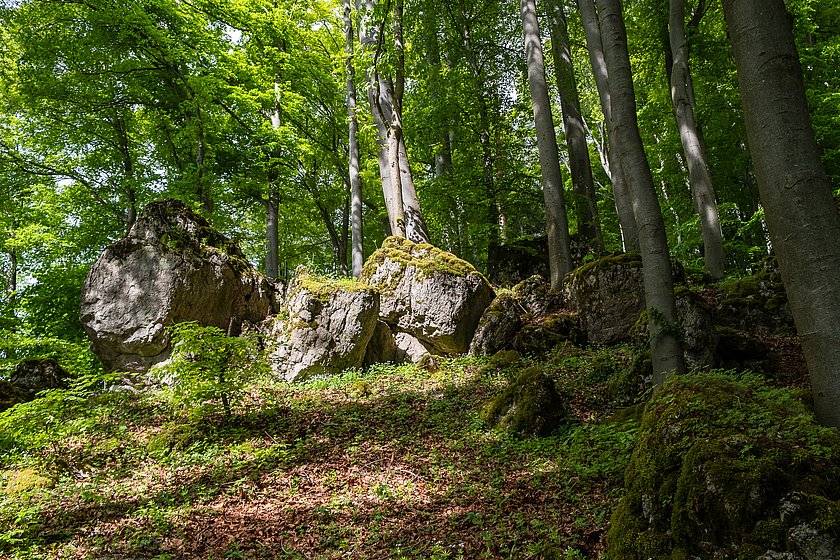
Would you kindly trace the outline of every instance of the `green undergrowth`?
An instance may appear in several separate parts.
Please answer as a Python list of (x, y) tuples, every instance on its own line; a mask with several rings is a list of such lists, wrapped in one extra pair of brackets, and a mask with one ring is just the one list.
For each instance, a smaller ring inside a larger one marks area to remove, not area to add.
[[(8, 558), (376, 558), (598, 558), (610, 513), (622, 492), (620, 480), (636, 435), (636, 422), (574, 420), (543, 437), (516, 437), (489, 428), (480, 415), (481, 406), (507, 386), (509, 376), (500, 369), (499, 359), (438, 359), (435, 368), (382, 365), (291, 385), (262, 378), (243, 383), (228, 412), (221, 405), (199, 406), (162, 390), (98, 392), (105, 381), (47, 393), (44, 398), (12, 408), (0, 417), (0, 556)], [(211, 393), (205, 397), (211, 405), (219, 399)]]

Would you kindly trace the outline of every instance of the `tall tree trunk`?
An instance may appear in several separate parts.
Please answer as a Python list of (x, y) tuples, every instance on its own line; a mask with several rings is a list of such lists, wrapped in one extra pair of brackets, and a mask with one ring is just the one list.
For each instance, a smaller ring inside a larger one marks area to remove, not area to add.
[(346, 44), (346, 73), (347, 107), (349, 122), (349, 134), (348, 138), (349, 158), (351, 245), (352, 275), (357, 278), (360, 276), (364, 260), (363, 247), (362, 197), (360, 170), (360, 153), (357, 135), (358, 131), (358, 122), (356, 112), (357, 101), (356, 97), (354, 55), (354, 47), (355, 35), (352, 22), (352, 10), (350, 0), (343, 1)]
[[(402, 132), (402, 115), (401, 106), (404, 87), (404, 64), (402, 26), (402, 0), (396, 0), (394, 4), (393, 22), (394, 40), (397, 61), (394, 79), (380, 77), (376, 68), (381, 52), (384, 18), (378, 32), (378, 38), (366, 38), (369, 43), (377, 45), (374, 61), (374, 71), (369, 92), (369, 96), (379, 134), (380, 150), (380, 173), (392, 234), (406, 237), (414, 242), (429, 242), (429, 237), (418, 199), (410, 168)], [(387, 161), (387, 180), (384, 166)], [(384, 158), (382, 147), (386, 148)], [(373, 4), (368, 2), (369, 10)]]
[(699, 214), (704, 245), (704, 264), (711, 277), (716, 280), (723, 278), (724, 274), (725, 259), (720, 221), (706, 152), (701, 140), (695, 120), (694, 109), (694, 97), (688, 61), (689, 51), (684, 29), (685, 23), (685, 0), (670, 0), (669, 34), (670, 48), (673, 58), (670, 75), (671, 97), (688, 170), (690, 189), (696, 210)]
[(560, 290), (564, 275), (572, 270), (569, 233), (558, 152), (549, 97), (545, 77), (543, 52), (539, 32), (534, 0), (521, 0), (520, 7), (529, 84), (535, 123), (547, 220), (547, 227), (551, 284), (552, 290)]
[(605, 141), (614, 199), (621, 230), (624, 250), (628, 252), (635, 252), (639, 250), (639, 238), (627, 181), (618, 157), (618, 151), (615, 145), (608, 71), (606, 64), (599, 20), (594, 0), (578, 0), (578, 5), (581, 16), (588, 51), (602, 111), (606, 122), (607, 134)]
[(578, 222), (578, 233), (591, 245), (600, 251), (603, 245), (597, 217), (597, 205), (588, 146), (580, 108), (580, 104), (570, 47), (566, 18), (560, 0), (549, 0), (550, 30), (556, 79), (561, 102), (561, 108), (569, 159), (570, 172), (575, 196), (575, 210)]
[(673, 286), (673, 281), (665, 228), (649, 165), (638, 128), (635, 99), (626, 36), (626, 31), (619, 0), (598, 0), (603, 46), (609, 77), (612, 120), (615, 133), (612, 137), (619, 152), (620, 162), (629, 186), (632, 200), (635, 220), (638, 227), (640, 248), (643, 265), (645, 296), (650, 333), (654, 383), (661, 383), (669, 372), (683, 373), (685, 369), (682, 350), (676, 331), (678, 323)]
[(783, 0), (723, 0), (724, 15), (733, 49), (750, 148), (761, 200), (766, 212), (767, 224), (808, 366), (817, 417), (824, 425), (840, 428), (840, 278), (840, 216), (833, 201), (831, 186), (824, 171), (808, 113), (801, 66), (792, 35), (791, 24)]
[(263, 200), (266, 213), (266, 242), (265, 265), (265, 273), (268, 278), (273, 279), (277, 279), (279, 272), (279, 192), (276, 184), (276, 180), (270, 180), (267, 197)]
[[(271, 168), (268, 173), (267, 196), (262, 200), (266, 213), (266, 232), (265, 275), (271, 279), (276, 279), (279, 274), (279, 214), (280, 198), (278, 182), (279, 178), (276, 168)], [(274, 82), (274, 106), (270, 118), (273, 131), (277, 131), (281, 127), (280, 108), (280, 91), (279, 84)]]

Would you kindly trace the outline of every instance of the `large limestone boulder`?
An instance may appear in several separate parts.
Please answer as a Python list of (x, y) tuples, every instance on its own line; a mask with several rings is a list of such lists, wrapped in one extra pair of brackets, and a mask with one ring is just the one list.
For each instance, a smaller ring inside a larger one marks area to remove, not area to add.
[(349, 368), (362, 367), (368, 343), (377, 329), (377, 320), (379, 313), (379, 295), (376, 290), (360, 282), (339, 282), (316, 278), (310, 275), (304, 267), (299, 267), (290, 287), (284, 311), (276, 321), (272, 333), (274, 348), (270, 355), (270, 365), (275, 374), (289, 381), (299, 381), (315, 375), (334, 374)]
[(567, 276), (563, 288), (564, 298), (568, 306), (579, 313), (582, 324), (591, 343), (608, 344), (629, 340), (629, 330), (637, 321), (645, 306), (642, 267), (641, 259), (636, 255), (626, 255), (622, 254), (602, 258), (580, 267)]
[(360, 279), (379, 290), (381, 298), (380, 307), (380, 318), (396, 332), (408, 333), (420, 341), (427, 349), (436, 354), (449, 354), (466, 352), (483, 312), (493, 299), (494, 292), (487, 280), (468, 263), (448, 253), (427, 244), (416, 244), (402, 238), (390, 237), (366, 262)]
[(523, 323), (521, 317), (523, 310), (522, 304), (514, 292), (506, 292), (498, 295), (484, 312), (470, 345), (469, 353), (473, 355), (494, 355), (499, 351), (508, 347), (516, 334), (521, 328)]
[(126, 237), (106, 249), (92, 267), (83, 286), (81, 297), (81, 322), (102, 362), (108, 370), (144, 372), (152, 365), (166, 359), (171, 351), (166, 326), (186, 320), (227, 329), (232, 319), (253, 322), (262, 321), (272, 310), (275, 290), (264, 277), (252, 268), (237, 245), (212, 228), (206, 220), (180, 201), (166, 200), (148, 204)]

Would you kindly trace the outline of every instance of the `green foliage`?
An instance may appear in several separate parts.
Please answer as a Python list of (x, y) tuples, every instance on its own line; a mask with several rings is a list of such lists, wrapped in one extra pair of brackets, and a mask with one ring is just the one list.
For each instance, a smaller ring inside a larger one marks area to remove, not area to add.
[(7, 331), (0, 330), (0, 376), (8, 379), (18, 362), (27, 359), (43, 359), (50, 358), (54, 359), (73, 377), (95, 374), (102, 368), (98, 359), (92, 351), (89, 344), (57, 338), (34, 337)]
[(234, 409), (242, 403), (245, 395), (244, 388), (252, 381), (265, 375), (268, 370), (267, 362), (259, 347), (259, 339), (254, 335), (239, 337), (229, 337), (219, 327), (203, 326), (193, 322), (176, 324), (170, 328), (173, 346), (172, 356), (167, 363), (159, 367), (158, 374), (162, 380), (169, 383), (171, 397), (174, 403), (181, 403), (196, 408), (194, 414), (199, 415), (221, 408), (227, 418), (231, 416)]

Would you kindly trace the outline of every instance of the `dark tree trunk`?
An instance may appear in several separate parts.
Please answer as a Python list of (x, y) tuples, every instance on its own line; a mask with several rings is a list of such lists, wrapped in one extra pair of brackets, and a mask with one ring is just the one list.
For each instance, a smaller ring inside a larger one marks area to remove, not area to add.
[(670, 260), (664, 223), (656, 194), (650, 169), (638, 128), (635, 99), (626, 36), (626, 31), (619, 0), (598, 0), (603, 47), (609, 76), (612, 120), (615, 133), (612, 137), (619, 152), (619, 157), (632, 198), (635, 221), (638, 226), (640, 249), (643, 264), (646, 307), (648, 314), (654, 382), (660, 384), (668, 373), (683, 373), (685, 369), (682, 350), (676, 331), (678, 325)]
[(791, 22), (782, 0), (723, 0), (724, 14), (736, 64), (748, 138), (759, 191), (772, 241), (809, 370), (817, 418), (825, 425), (840, 428), (840, 282), (840, 217), (833, 200), (831, 187), (824, 171), (808, 113), (801, 66), (792, 35)]

